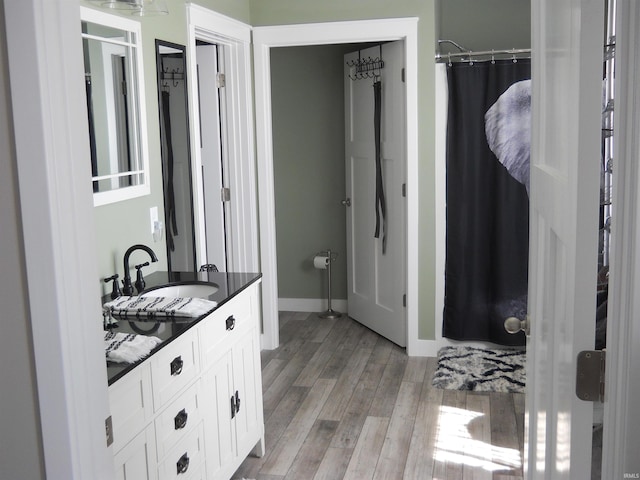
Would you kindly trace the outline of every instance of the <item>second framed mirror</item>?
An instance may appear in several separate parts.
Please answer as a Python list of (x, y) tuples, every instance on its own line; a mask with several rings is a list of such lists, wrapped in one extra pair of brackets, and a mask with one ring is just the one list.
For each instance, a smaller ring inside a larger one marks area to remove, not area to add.
[(156, 39), (156, 56), (162, 165), (167, 256), (168, 270), (173, 271), (196, 271), (196, 245), (194, 231), (194, 216), (191, 160), (189, 138), (189, 123), (185, 51), (184, 46)]

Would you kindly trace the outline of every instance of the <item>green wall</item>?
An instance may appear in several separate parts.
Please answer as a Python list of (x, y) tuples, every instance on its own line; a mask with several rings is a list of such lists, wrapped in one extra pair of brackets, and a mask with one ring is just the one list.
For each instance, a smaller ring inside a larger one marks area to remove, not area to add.
[(346, 299), (346, 210), (340, 203), (345, 194), (343, 63), (343, 54), (355, 47), (335, 46), (276, 48), (271, 51), (273, 135), (278, 273), (278, 289), (280, 298), (327, 298), (326, 273), (314, 269), (312, 262), (314, 254), (323, 250), (330, 249), (339, 255), (332, 265), (332, 297), (338, 299)]
[(423, 339), (435, 339), (434, 304), (435, 278), (433, 274), (435, 266), (435, 200), (433, 192), (434, 164), (434, 64), (433, 57), (435, 50), (435, 7), (434, 0), (397, 0), (393, 2), (386, 0), (328, 0), (321, 2), (313, 0), (251, 0), (251, 23), (256, 26), (384, 18), (411, 17), (418, 17), (418, 51), (419, 55), (418, 74), (420, 93), (418, 101), (419, 129), (419, 223), (418, 227), (420, 248), (418, 269), (421, 273), (418, 288), (420, 293), (419, 304), (419, 337)]
[[(453, 40), (469, 50), (479, 51), (496, 49), (531, 48), (531, 27), (530, 0), (438, 0), (437, 16), (438, 20), (439, 38)], [(443, 47), (443, 52), (456, 51), (450, 47)]]

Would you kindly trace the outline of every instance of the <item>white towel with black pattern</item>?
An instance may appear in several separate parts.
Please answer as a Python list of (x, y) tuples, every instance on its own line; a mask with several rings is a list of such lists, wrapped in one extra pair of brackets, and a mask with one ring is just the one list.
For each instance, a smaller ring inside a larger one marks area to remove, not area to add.
[(109, 311), (112, 317), (117, 319), (139, 321), (154, 321), (169, 320), (173, 318), (197, 318), (210, 312), (217, 306), (217, 302), (199, 298), (181, 297), (123, 296), (104, 304), (103, 308)]
[(107, 331), (104, 336), (106, 356), (107, 360), (119, 363), (133, 363), (147, 356), (161, 341), (158, 337), (133, 334), (118, 333)]

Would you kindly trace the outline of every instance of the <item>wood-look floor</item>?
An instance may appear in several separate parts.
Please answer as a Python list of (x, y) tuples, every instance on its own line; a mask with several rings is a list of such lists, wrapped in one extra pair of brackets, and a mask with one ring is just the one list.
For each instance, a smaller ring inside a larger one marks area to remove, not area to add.
[(263, 458), (248, 457), (233, 477), (263, 480), (296, 479), (358, 480), (373, 479), (505, 480), (522, 478), (524, 394), (477, 393), (436, 389), (430, 385), (437, 359), (408, 357), (404, 350), (349, 318), (319, 319), (316, 314), (280, 312), (280, 348), (262, 353), (266, 454)]

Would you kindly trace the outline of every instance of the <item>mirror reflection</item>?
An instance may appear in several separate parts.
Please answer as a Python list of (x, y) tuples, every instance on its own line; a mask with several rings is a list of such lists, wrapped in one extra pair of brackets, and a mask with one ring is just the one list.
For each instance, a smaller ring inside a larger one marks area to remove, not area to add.
[(161, 144), (167, 255), (168, 270), (173, 271), (196, 271), (196, 252), (192, 190), (192, 174), (190, 153), (185, 50), (184, 46), (156, 39), (156, 54)]
[(140, 27), (138, 23), (84, 7), (81, 11), (82, 20), (81, 24), (90, 146), (90, 155), (95, 206), (148, 194), (149, 190), (147, 174), (146, 127), (144, 112), (139, 106), (142, 93), (142, 72), (140, 44)]

